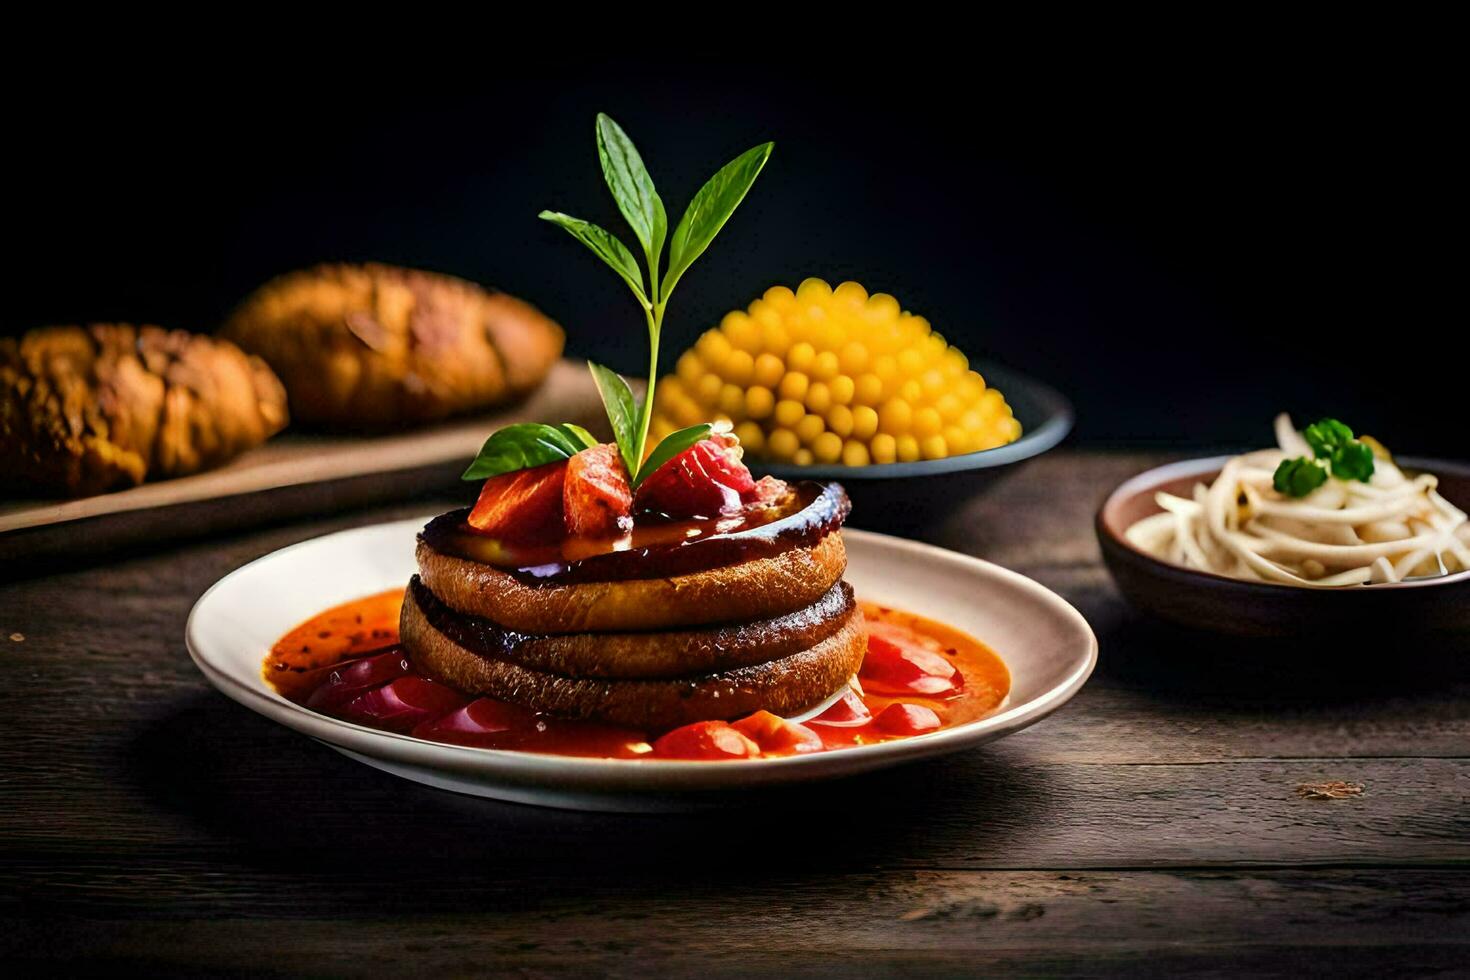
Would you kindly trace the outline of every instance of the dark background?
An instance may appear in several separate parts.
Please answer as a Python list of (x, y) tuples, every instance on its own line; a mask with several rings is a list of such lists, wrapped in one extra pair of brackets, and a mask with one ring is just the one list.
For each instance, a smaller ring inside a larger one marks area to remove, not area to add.
[(568, 328), (570, 351), (641, 372), (642, 320), (621, 282), (568, 236), (534, 217), (546, 206), (625, 230), (601, 181), (592, 135), (595, 111), (609, 111), (637, 141), (674, 220), (712, 170), (752, 144), (772, 138), (777, 149), (749, 199), (682, 284), (669, 309), (665, 364), (726, 310), (746, 304), (768, 286), (817, 276), (893, 293), (974, 358), (996, 358), (1055, 384), (1077, 403), (1079, 441), (1114, 444), (1265, 444), (1274, 412), (1337, 416), (1407, 452), (1464, 456), (1459, 417), (1468, 375), (1464, 315), (1449, 293), (1462, 271), (1460, 186), (1465, 164), (1454, 144), (1464, 114), (1436, 57), (1404, 48), (1237, 50), (1218, 57), (998, 59), (994, 48), (925, 61), (805, 62), (805, 73), (726, 59), (649, 70), (578, 62), (496, 73), (489, 67), (448, 76), (325, 67), (311, 74), (126, 64), (66, 91), (32, 89), (11, 104), (5, 333), (46, 322), (122, 319), (209, 330), (242, 295), (271, 275), (320, 260), (372, 259), (446, 271), (530, 297)]

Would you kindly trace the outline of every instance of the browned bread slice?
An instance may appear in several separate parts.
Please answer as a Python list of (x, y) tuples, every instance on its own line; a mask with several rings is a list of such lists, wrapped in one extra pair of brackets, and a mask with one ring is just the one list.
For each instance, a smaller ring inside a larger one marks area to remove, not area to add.
[(643, 631), (767, 619), (805, 608), (818, 600), (840, 580), (847, 565), (840, 531), (826, 534), (814, 547), (794, 547), (777, 555), (673, 577), (567, 584), (528, 584), (491, 565), (443, 554), (420, 540), (417, 552), (421, 580), (434, 596), (455, 611), (484, 618), (514, 630), (536, 634), (608, 631)]
[(835, 632), (809, 648), (766, 663), (726, 671), (675, 679), (620, 680), (573, 678), (530, 669), (508, 661), (484, 656), (458, 644), (432, 625), (410, 591), (404, 602), (400, 626), (401, 641), (416, 669), (463, 692), (491, 697), (557, 716), (602, 721), (655, 733), (697, 721), (738, 718), (763, 709), (779, 715), (793, 715), (824, 700), (857, 672), (867, 646), (861, 613), (854, 605)]
[(265, 359), (284, 380), (295, 420), (319, 427), (343, 429), (384, 429), (431, 421), (513, 400), (538, 386), (562, 352), (564, 333), (556, 323), (522, 300), (447, 275), (377, 264), (333, 264), (290, 273), (266, 283), (244, 300), (222, 328), (222, 335)]
[(19, 488), (58, 495), (86, 495), (135, 485), (149, 479), (183, 476), (217, 465), (279, 432), (287, 420), (285, 391), (267, 366), (224, 340), (151, 326), (102, 324), (40, 328), (17, 338), (0, 339), (0, 471), (5, 489)]

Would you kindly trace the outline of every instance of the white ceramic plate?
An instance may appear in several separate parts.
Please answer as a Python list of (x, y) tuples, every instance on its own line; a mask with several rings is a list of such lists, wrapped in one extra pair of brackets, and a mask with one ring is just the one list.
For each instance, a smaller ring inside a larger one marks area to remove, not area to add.
[(1027, 727), (1063, 705), (1087, 679), (1096, 663), (1097, 641), (1083, 617), (1060, 597), (1027, 578), (984, 561), (923, 544), (857, 530), (843, 531), (849, 555), (847, 578), (861, 597), (944, 621), (985, 641), (1004, 659), (1012, 674), (1011, 697), (995, 714), (961, 726), (896, 741), (802, 756), (735, 762), (589, 759), (446, 745), (380, 731), (314, 713), (277, 695), (262, 678), (262, 660), (275, 640), (302, 621), (334, 605), (405, 584), (415, 570), (414, 542), (427, 517), (339, 532), (282, 549), (232, 572), (209, 589), (194, 606), (186, 627), (186, 643), (192, 658), (215, 688), (254, 711), (323, 742), (354, 759), (406, 778), (453, 791), (531, 804), (598, 810), (641, 810), (683, 808), (706, 802), (714, 791), (791, 783), (847, 775), (967, 748)]

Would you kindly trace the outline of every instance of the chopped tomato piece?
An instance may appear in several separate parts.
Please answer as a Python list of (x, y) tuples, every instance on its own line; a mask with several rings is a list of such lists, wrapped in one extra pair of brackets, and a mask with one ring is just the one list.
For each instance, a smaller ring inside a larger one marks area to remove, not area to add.
[(703, 721), (671, 730), (653, 743), (654, 755), (662, 758), (692, 760), (713, 760), (755, 758), (761, 754), (760, 745), (724, 721)]
[(727, 433), (716, 433), (670, 459), (643, 481), (638, 490), (636, 500), (640, 509), (661, 513), (674, 518), (708, 518), (728, 515), (739, 512), (746, 503), (745, 496), (755, 488), (755, 481), (741, 459), (738, 441)]
[(876, 726), (887, 733), (898, 735), (912, 735), (937, 730), (941, 725), (941, 721), (936, 712), (926, 706), (902, 703), (893, 703), (878, 714), (875, 720)]
[(485, 483), (478, 499), (468, 518), (468, 523), (481, 533), (512, 541), (534, 541), (561, 537), (563, 530), (563, 494), (568, 465), (565, 460), (489, 478)]
[(959, 691), (963, 686), (963, 677), (955, 666), (938, 653), (899, 639), (902, 633), (882, 630), (882, 624), (871, 624), (867, 650), (859, 675), (865, 690), (892, 695), (916, 694), (930, 696), (945, 695)]
[(399, 650), (361, 659), (334, 667), (323, 681), (306, 700), (306, 706), (318, 711), (329, 712), (337, 710), (370, 688), (379, 687), (410, 673), (410, 666), (403, 652)]
[(570, 535), (588, 537), (615, 537), (630, 529), (633, 498), (626, 470), (616, 445), (602, 444), (577, 453), (568, 463), (563, 493), (565, 529)]
[(762, 710), (734, 723), (732, 727), (757, 743), (764, 755), (787, 755), (821, 751), (824, 746), (821, 738), (812, 730), (801, 724), (788, 721), (768, 711)]
[(819, 715), (809, 720), (808, 724), (832, 727), (857, 727), (868, 723), (872, 718), (869, 708), (856, 693), (849, 689), (842, 698), (835, 702)]
[(345, 705), (337, 714), (344, 719), (391, 731), (405, 733), (425, 721), (442, 716), (463, 706), (466, 699), (450, 688), (415, 675), (409, 675), (398, 679), (384, 686), (367, 691)]

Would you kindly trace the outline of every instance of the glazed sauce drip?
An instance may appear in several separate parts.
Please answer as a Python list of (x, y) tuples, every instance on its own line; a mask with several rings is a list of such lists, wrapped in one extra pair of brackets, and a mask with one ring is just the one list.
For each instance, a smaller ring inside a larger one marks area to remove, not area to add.
[(403, 590), (392, 590), (329, 609), (292, 630), (277, 642), (263, 664), (263, 677), (285, 698), (310, 709), (366, 726), (443, 743), (561, 755), (625, 759), (645, 758), (726, 759), (779, 756), (840, 749), (919, 735), (972, 721), (995, 711), (1007, 698), (1011, 678), (1002, 660), (984, 644), (962, 632), (923, 617), (866, 602), (859, 603), (869, 625), (869, 649), (858, 677), (864, 693), (851, 693), (802, 725), (787, 722), (763, 712), (734, 722), (702, 722), (666, 733), (651, 733), (597, 723), (553, 718), (488, 698), (471, 698), (415, 672), (397, 641)]
[(794, 485), (791, 494), (775, 506), (759, 507), (728, 517), (676, 521), (657, 515), (641, 515), (630, 533), (611, 539), (566, 538), (557, 542), (521, 545), (479, 534), (466, 523), (467, 510), (452, 511), (429, 521), (420, 538), (435, 551), (504, 569), (526, 584), (556, 584), (672, 577), (777, 555), (796, 547), (813, 547), (827, 534), (841, 527), (850, 509), (848, 498), (840, 486), (806, 482)]

